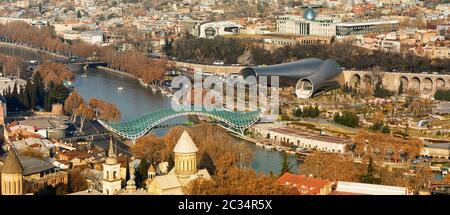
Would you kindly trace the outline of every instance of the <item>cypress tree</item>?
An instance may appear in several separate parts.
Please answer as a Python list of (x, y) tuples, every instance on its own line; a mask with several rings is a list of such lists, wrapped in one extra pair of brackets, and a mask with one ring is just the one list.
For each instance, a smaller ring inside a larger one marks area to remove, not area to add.
[(288, 157), (286, 153), (283, 154), (283, 159), (281, 164), (282, 166), (282, 168), (280, 172), (280, 176), (288, 172), (291, 172), (292, 170), (292, 166), (288, 159)]
[(403, 81), (400, 81), (400, 84), (398, 90), (398, 95), (402, 95), (403, 93)]

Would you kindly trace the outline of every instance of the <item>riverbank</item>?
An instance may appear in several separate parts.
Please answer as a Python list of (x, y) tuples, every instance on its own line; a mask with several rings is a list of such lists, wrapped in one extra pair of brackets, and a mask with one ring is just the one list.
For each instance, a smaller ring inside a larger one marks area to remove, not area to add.
[(0, 46), (5, 46), (17, 48), (24, 49), (30, 51), (43, 53), (49, 55), (56, 57), (57, 57), (68, 60), (69, 58), (63, 55), (61, 55), (47, 51), (40, 49), (27, 46), (18, 44), (4, 42), (0, 42)]
[(145, 83), (142, 79), (128, 73), (123, 72), (118, 70), (109, 68), (110, 67), (100, 66), (95, 67), (100, 70), (102, 70), (106, 71), (111, 72), (122, 75), (132, 78), (139, 81), (140, 85), (146, 88), (151, 87), (153, 91), (157, 91), (158, 89), (152, 85)]
[(281, 145), (274, 142), (269, 142), (268, 140), (264, 139), (265, 140), (260, 140), (250, 137), (243, 135), (238, 134), (231, 132), (230, 133), (231, 135), (242, 140), (246, 141), (259, 147), (263, 148), (267, 150), (272, 150), (274, 149), (278, 151), (286, 153), (292, 155), (297, 155), (306, 156), (310, 155), (310, 151), (299, 148), (294, 149), (290, 147), (284, 146)]

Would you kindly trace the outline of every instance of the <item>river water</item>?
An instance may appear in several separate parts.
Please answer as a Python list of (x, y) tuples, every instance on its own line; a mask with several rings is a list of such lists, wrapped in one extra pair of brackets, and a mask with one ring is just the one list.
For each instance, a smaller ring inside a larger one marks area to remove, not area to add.
[[(121, 121), (128, 121), (136, 119), (150, 112), (165, 108), (169, 108), (171, 103), (170, 98), (166, 97), (159, 93), (154, 93), (148, 88), (142, 87), (136, 79), (122, 75), (95, 69), (88, 69), (86, 73), (87, 77), (84, 78), (80, 75), (85, 72), (80, 70), (79, 66), (71, 65), (69, 68), (75, 72), (76, 77), (72, 84), (80, 95), (86, 100), (92, 97), (95, 97), (115, 104), (120, 110), (122, 114)], [(245, 141), (236, 139), (237, 144), (246, 144), (254, 152), (255, 156), (251, 167), (258, 172), (278, 174), (280, 172), (283, 153), (275, 150), (269, 151)], [(40, 59), (40, 55), (28, 50), (0, 46), (0, 53), (22, 57), (28, 60), (33, 60)], [(185, 116), (165, 122), (168, 124), (177, 124), (182, 123), (186, 120)], [(293, 171), (298, 172), (297, 162), (294, 156), (289, 156), (289, 160), (293, 167)], [(162, 128), (151, 131), (158, 135), (164, 135), (167, 130)], [(118, 87), (122, 87), (124, 90), (118, 90)]]

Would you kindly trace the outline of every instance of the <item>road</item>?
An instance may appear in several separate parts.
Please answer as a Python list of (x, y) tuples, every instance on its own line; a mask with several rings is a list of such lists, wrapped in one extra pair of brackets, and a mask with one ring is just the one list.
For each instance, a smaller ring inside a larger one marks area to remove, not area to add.
[(83, 131), (81, 135), (70, 136), (62, 141), (64, 142), (83, 141), (92, 141), (93, 146), (98, 147), (108, 152), (110, 137), (112, 136), (116, 151), (117, 155), (121, 154), (123, 155), (130, 156), (134, 155), (130, 151), (130, 146), (124, 143), (124, 141), (118, 136), (108, 131), (95, 120), (85, 121), (83, 128)]

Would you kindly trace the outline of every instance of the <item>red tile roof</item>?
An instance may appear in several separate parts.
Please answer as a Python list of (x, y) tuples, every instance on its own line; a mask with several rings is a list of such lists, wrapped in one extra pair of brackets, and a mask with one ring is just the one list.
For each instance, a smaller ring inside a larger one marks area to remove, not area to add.
[(331, 183), (331, 182), (327, 180), (317, 179), (304, 175), (298, 175), (290, 173), (285, 173), (278, 179), (278, 183), (282, 184), (283, 185), (292, 186), (297, 188), (301, 194), (311, 195), (315, 195), (320, 194), (320, 190)]

